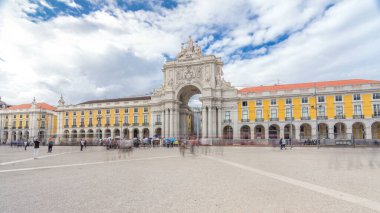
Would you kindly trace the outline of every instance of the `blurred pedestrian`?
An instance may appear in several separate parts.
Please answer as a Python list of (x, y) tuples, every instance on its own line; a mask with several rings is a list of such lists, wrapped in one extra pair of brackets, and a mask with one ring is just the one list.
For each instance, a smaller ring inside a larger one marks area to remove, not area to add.
[(280, 140), (281, 151), (283, 148), (286, 150), (286, 139), (285, 141), (282, 137)]
[(85, 149), (87, 146), (87, 141), (85, 139), (84, 144)]
[(84, 144), (84, 140), (82, 139), (81, 138), (80, 145), (81, 147), (81, 151), (83, 151)]
[(40, 142), (38, 138), (35, 138), (34, 143), (34, 159), (38, 159), (39, 151), (39, 146)]
[(53, 138), (50, 137), (48, 143), (48, 152), (51, 153), (52, 151), (53, 143), (54, 145)]
[(24, 147), (26, 152), (28, 143), (25, 139), (24, 143)]

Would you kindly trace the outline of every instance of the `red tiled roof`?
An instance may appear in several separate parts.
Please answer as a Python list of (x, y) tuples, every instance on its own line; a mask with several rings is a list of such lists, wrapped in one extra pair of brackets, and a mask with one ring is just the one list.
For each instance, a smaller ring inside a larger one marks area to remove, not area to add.
[[(32, 106), (32, 104), (21, 104), (19, 105), (15, 105), (7, 108), (7, 110), (11, 110), (26, 109), (30, 109)], [(40, 109), (50, 110), (55, 111), (57, 108), (50, 105), (46, 103), (42, 103), (44, 102), (40, 103), (37, 103), (37, 108)]]
[(317, 87), (317, 88), (326, 87), (344, 86), (349, 85), (369, 84), (376, 83), (380, 83), (380, 81), (376, 80), (354, 79), (350, 79), (348, 80), (340, 80), (334, 81), (316, 82), (302, 83), (294, 84), (283, 84), (281, 85), (263, 86), (248, 87), (246, 88), (240, 89), (239, 92), (258, 92), (271, 91), (286, 90), (301, 89), (305, 89)]

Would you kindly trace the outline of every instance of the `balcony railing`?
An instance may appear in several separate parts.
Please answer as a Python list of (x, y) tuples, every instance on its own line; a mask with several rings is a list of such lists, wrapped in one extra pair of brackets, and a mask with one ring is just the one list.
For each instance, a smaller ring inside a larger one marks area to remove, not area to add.
[(337, 115), (336, 114), (335, 119), (345, 119), (345, 116), (343, 115)]
[(231, 123), (232, 122), (231, 119), (226, 119), (225, 118), (224, 123)]
[(327, 116), (317, 116), (317, 119), (320, 120), (327, 120), (328, 119)]
[(250, 120), (248, 119), (241, 119), (241, 122), (250, 122)]
[(93, 127), (93, 124), (88, 124), (88, 127)]
[(285, 117), (285, 121), (294, 121), (294, 117)]
[(69, 128), (69, 125), (64, 125), (64, 128)]
[(96, 127), (102, 127), (102, 125), (101, 124), (97, 124)]
[(77, 125), (72, 125), (72, 128), (77, 128)]
[(131, 124), (127, 123), (123, 123), (123, 126), (129, 126)]
[(279, 120), (278, 116), (277, 118), (270, 118), (270, 121), (279, 121)]
[(353, 119), (363, 119), (364, 117), (364, 115), (353, 115)]
[(18, 129), (22, 129), (22, 126), (19, 126)]
[(155, 122), (155, 125), (162, 125), (162, 122)]
[(149, 126), (149, 123), (144, 123), (141, 125), (145, 126)]
[(139, 126), (139, 123), (134, 123), (131, 125), (135, 126)]
[(301, 117), (301, 120), (310, 120), (310, 116), (303, 116), (305, 117)]
[(372, 118), (380, 118), (380, 114), (374, 114), (373, 113)]
[(114, 126), (117, 127), (121, 125), (119, 123), (115, 123)]
[(84, 124), (80, 124), (80, 127), (84, 127), (85, 125)]
[(109, 122), (108, 124), (105, 124), (105, 127), (110, 127), (110, 126)]
[(255, 122), (263, 122), (265, 120), (262, 118), (257, 118), (256, 117)]

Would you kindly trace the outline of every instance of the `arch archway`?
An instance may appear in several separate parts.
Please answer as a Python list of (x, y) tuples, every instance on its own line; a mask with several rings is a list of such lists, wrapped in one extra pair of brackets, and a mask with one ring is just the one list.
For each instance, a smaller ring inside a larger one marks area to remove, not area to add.
[(94, 137), (94, 131), (91, 129), (90, 128), (87, 132), (87, 139), (92, 142)]
[(155, 131), (155, 137), (161, 138), (162, 134), (162, 128), (157, 128)]
[(3, 139), (4, 140), (0, 142), (4, 142), (3, 143), (8, 141), (8, 131), (4, 131), (3, 133), (3, 137), (2, 137)]
[(247, 125), (245, 125), (241, 127), (240, 132), (240, 139), (251, 139), (251, 130), (249, 126)]
[[(189, 136), (198, 134), (200, 133), (201, 125), (203, 125), (201, 122), (200, 116), (196, 116), (199, 115), (193, 113), (199, 110), (202, 106), (200, 99), (202, 93), (200, 87), (197, 85), (188, 84), (183, 86), (178, 89), (176, 93), (176, 97), (179, 102), (179, 111), (174, 113), (179, 117), (179, 126), (173, 126), (174, 132), (179, 132), (178, 137), (184, 138)], [(182, 73), (182, 77), (186, 78), (191, 75), (191, 70)], [(179, 129), (177, 131), (174, 129)], [(173, 136), (175, 135), (170, 135)]]
[(311, 139), (312, 137), (312, 129), (310, 124), (306, 123), (305, 123), (301, 125), (300, 128), (300, 139)]
[(110, 129), (106, 129), (105, 132), (105, 136), (106, 138), (110, 138), (111, 136), (111, 130)]
[(290, 138), (294, 139), (295, 137), (295, 132), (296, 130), (294, 125), (293, 124), (291, 125), (292, 124), (287, 124), (286, 126), (285, 124), (284, 131), (284, 138), (286, 139), (290, 139)]
[(233, 139), (233, 128), (230, 126), (225, 126), (223, 129), (223, 139)]
[(364, 139), (366, 138), (365, 133), (366, 135), (365, 130), (365, 125), (361, 122), (357, 122), (352, 125), (352, 129), (353, 139)]
[(270, 127), (269, 125), (269, 139), (279, 139), (280, 137), (280, 127), (278, 125), (274, 124), (273, 123)]
[(149, 129), (148, 128), (144, 128), (143, 131), (143, 138), (149, 138)]
[(69, 131), (70, 130), (65, 130), (63, 136), (65, 142), (67, 142), (69, 139), (69, 134), (70, 136)]
[(329, 138), (329, 136), (328, 125), (325, 123), (319, 123), (318, 126), (318, 134), (320, 139), (324, 139)]
[(22, 131), (18, 131), (17, 134), (18, 141), (19, 140), (23, 140), (23, 136)]
[(86, 134), (85, 135), (85, 130), (83, 129), (82, 128), (79, 132), (79, 137), (80, 139), (84, 139)]
[(71, 137), (74, 142), (77, 141), (77, 130), (72, 130)]
[(254, 129), (254, 139), (265, 139), (265, 127), (262, 125), (256, 125)]
[(11, 139), (12, 141), (16, 141), (16, 138), (17, 136), (15, 131), (13, 131), (11, 135)]
[(337, 139), (347, 139), (346, 125), (344, 123), (340, 122), (339, 122), (334, 125), (334, 138)]
[(96, 132), (96, 137), (99, 139), (103, 139), (103, 133), (101, 129), (97, 129)]
[(130, 139), (130, 134), (128, 129), (127, 128), (123, 130), (123, 138), (128, 139)]
[(114, 129), (114, 137), (120, 137), (120, 130), (118, 129)]
[(139, 138), (139, 129), (135, 128), (134, 130), (133, 128), (133, 138)]
[(380, 138), (380, 122), (375, 122), (371, 125), (372, 139), (377, 140), (379, 140)]

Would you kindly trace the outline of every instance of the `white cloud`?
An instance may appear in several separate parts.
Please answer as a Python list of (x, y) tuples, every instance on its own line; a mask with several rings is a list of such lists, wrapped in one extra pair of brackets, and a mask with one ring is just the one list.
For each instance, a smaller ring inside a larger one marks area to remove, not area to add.
[[(372, 0), (357, 1), (353, 0), (339, 1), (307, 1), (299, 0), (290, 2), (241, 0), (235, 1), (183, 1), (177, 8), (169, 10), (160, 8), (152, 3), (153, 11), (125, 11), (117, 7), (113, 0), (103, 2), (104, 8), (95, 12), (78, 17), (60, 15), (47, 21), (32, 22), (25, 14), (38, 12), (38, 5), (24, 0), (17, 0), (0, 3), (0, 85), (0, 94), (4, 100), (12, 104), (30, 102), (35, 95), (39, 99), (55, 105), (62, 91), (68, 103), (76, 103), (96, 98), (111, 98), (146, 93), (159, 86), (162, 80), (161, 71), (164, 60), (163, 54), (176, 55), (180, 48), (180, 44), (190, 35), (199, 40), (199, 45), (210, 45), (204, 52), (222, 57), (225, 62), (225, 79), (236, 85), (264, 84), (280, 79), (288, 83), (315, 80), (341, 79), (357, 77), (366, 78), (378, 78), (380, 63), (376, 58), (379, 54), (380, 42), (378, 38), (380, 26), (378, 8)], [(259, 46), (287, 33), (291, 35), (287, 40), (272, 47), (262, 47), (245, 54), (252, 56), (252, 59), (246, 59), (240, 49), (248, 45)], [(61, 0), (69, 6), (80, 10), (80, 5), (71, 0)], [(324, 8), (331, 3), (337, 4), (325, 13)], [(92, 0), (94, 5), (100, 3), (96, 0)], [(43, 0), (41, 4), (50, 7)]]

